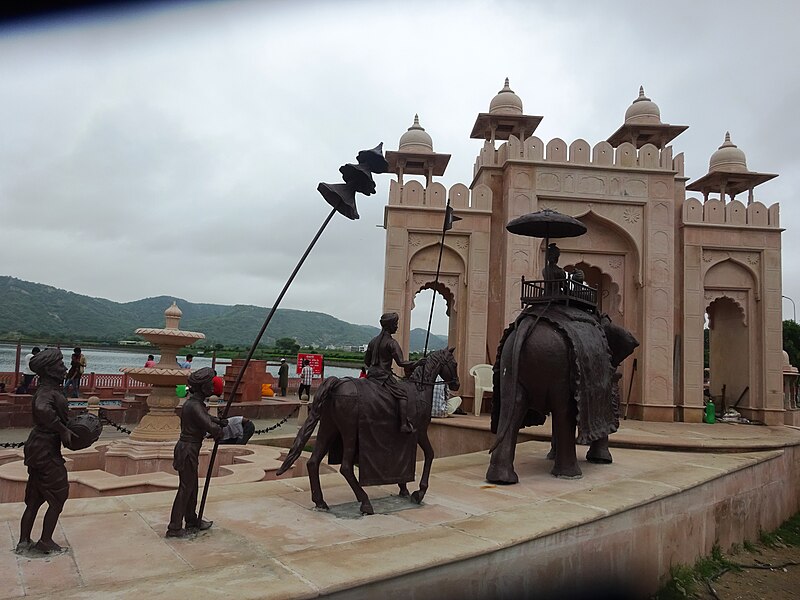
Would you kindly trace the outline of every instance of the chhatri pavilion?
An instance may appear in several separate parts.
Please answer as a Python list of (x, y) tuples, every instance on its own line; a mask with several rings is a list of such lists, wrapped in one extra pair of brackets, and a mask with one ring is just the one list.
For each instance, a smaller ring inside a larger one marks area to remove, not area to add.
[[(559, 264), (567, 270), (582, 269), (587, 283), (598, 290), (598, 308), (633, 333), (642, 344), (624, 364), (621, 393), (630, 419), (700, 422), (704, 409), (704, 326), (710, 329), (710, 394), (751, 420), (771, 424), (800, 424), (800, 414), (784, 404), (782, 375), (781, 232), (778, 203), (769, 206), (756, 199), (756, 188), (777, 175), (749, 170), (744, 152), (722, 131), (723, 144), (711, 155), (707, 175), (690, 182), (684, 173), (684, 155), (673, 151), (673, 143), (688, 126), (662, 122), (660, 108), (640, 90), (617, 130), (593, 145), (580, 138), (569, 143), (557, 138), (545, 142), (534, 134), (543, 117), (524, 114), (523, 102), (506, 84), (490, 102), (488, 112), (478, 113), (470, 137), (483, 140), (469, 184), (456, 184), (447, 189), (434, 179), (444, 174), (450, 155), (435, 152), (431, 138), (416, 117), (396, 149), (385, 154), (396, 179), (391, 181), (384, 221), (386, 232), (384, 310), (400, 313), (399, 343), (408, 352), (410, 315), (417, 292), (433, 288), (445, 298), (449, 320), (449, 345), (455, 346), (466, 409), (474, 402), (474, 383), (467, 371), (476, 364), (493, 363), (502, 332), (520, 311), (521, 279), (540, 279), (544, 261), (544, 240), (508, 234), (506, 224), (518, 216), (548, 208), (575, 217), (587, 227), (586, 235), (555, 240), (562, 252)], [(447, 233), (441, 261), (441, 276), (435, 281), (444, 209), (448, 201), (462, 219)], [(423, 176), (424, 183), (404, 176)]]

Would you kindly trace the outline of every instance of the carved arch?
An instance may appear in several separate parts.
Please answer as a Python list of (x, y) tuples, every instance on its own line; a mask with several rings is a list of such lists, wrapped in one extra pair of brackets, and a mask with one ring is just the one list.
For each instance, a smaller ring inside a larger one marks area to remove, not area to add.
[[(752, 266), (740, 260), (735, 256), (726, 255), (716, 256), (711, 255), (709, 262), (703, 273), (703, 281), (706, 282), (708, 274), (716, 267), (726, 262), (730, 262), (736, 266), (741, 268), (750, 275), (755, 300), (759, 302), (761, 298), (760, 291), (760, 277), (758, 272), (754, 270)], [(704, 252), (703, 256), (705, 257), (709, 255)]]
[(615, 222), (597, 213), (591, 208), (583, 212), (573, 216), (575, 218), (588, 224), (595, 220), (599, 225), (612, 231), (616, 234), (624, 241), (631, 251), (634, 264), (633, 274), (636, 283), (640, 288), (643, 284), (642, 261), (638, 243), (632, 235), (625, 229)]
[(741, 303), (747, 299), (742, 296), (747, 293), (744, 291), (718, 290), (705, 290), (704, 296), (705, 310), (709, 317), (709, 324), (713, 330), (713, 311), (709, 310), (714, 303), (723, 299), (729, 299), (737, 308), (741, 315), (744, 326), (748, 325), (747, 311), (745, 306)]

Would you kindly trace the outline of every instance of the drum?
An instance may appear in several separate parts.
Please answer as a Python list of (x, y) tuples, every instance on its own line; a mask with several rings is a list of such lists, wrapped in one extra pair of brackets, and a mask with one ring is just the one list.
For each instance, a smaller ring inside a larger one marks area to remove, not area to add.
[(102, 424), (99, 418), (93, 414), (87, 412), (71, 417), (68, 421), (67, 427), (73, 432), (72, 444), (68, 447), (71, 450), (79, 450), (87, 448), (97, 441), (102, 431)]

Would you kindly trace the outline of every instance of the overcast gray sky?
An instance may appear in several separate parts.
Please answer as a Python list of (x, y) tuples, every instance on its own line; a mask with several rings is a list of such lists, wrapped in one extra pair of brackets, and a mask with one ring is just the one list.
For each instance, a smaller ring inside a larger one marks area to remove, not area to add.
[[(685, 152), (687, 174), (692, 180), (706, 173), (710, 154), (722, 143), (726, 129), (747, 155), (749, 169), (781, 174), (755, 191), (758, 201), (782, 204), (784, 294), (800, 302), (800, 210), (794, 193), (800, 185), (797, 115), (800, 98), (798, 8), (792, 2), (593, 2), (476, 1), (446, 2), (405, 0), (401, 2), (266, 2), (238, 1), (168, 4), (0, 27), (0, 273), (122, 302), (165, 293), (195, 302), (270, 305), (329, 209), (316, 191), (318, 181), (340, 182), (339, 166), (382, 140), (390, 151), (418, 113), (438, 152), (453, 154), (442, 184), (469, 183), (480, 142), (468, 137), (477, 112), (483, 112), (508, 76), (527, 113), (545, 117), (536, 134), (541, 138), (584, 139), (593, 145), (616, 131), (640, 84), (660, 107), (663, 121), (691, 127), (674, 142), (675, 153)], [(285, 308), (323, 311), (350, 322), (376, 324), (382, 305), (384, 231), (380, 228), (390, 175), (380, 175), (377, 195), (357, 199), (362, 220), (353, 222), (336, 215), (281, 305)], [(439, 313), (433, 332), (447, 329)], [(791, 303), (784, 303), (784, 316), (792, 318)], [(415, 311), (415, 327), (425, 324)]]

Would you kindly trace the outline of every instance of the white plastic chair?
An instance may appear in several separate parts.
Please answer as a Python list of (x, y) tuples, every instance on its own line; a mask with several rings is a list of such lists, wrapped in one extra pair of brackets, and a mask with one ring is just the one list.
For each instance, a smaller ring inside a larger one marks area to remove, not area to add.
[(493, 393), (493, 380), (492, 365), (488, 364), (479, 364), (474, 366), (469, 370), (469, 374), (475, 378), (475, 389), (474, 412), (477, 417), (481, 412), (481, 406), (484, 392)]

